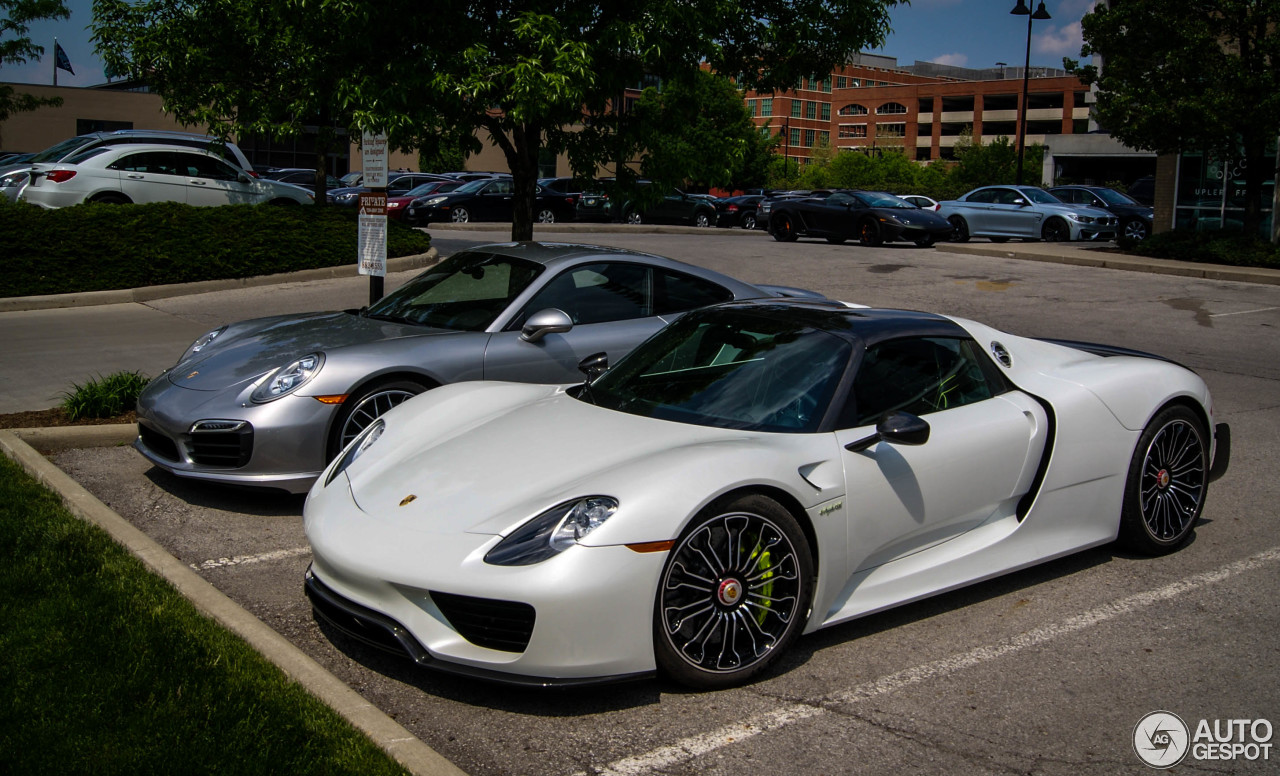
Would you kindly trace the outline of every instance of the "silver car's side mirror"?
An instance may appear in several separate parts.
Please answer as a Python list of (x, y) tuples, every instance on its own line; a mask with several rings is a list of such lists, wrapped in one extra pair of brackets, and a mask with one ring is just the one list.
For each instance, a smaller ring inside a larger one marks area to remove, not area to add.
[(573, 322), (569, 315), (556, 308), (547, 308), (531, 314), (522, 327), (521, 339), (528, 342), (537, 342), (548, 334), (569, 332), (573, 326)]

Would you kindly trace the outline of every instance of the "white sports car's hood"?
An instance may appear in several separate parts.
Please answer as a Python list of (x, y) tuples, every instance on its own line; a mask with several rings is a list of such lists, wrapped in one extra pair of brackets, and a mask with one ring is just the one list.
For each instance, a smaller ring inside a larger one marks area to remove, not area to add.
[(408, 531), (505, 534), (533, 516), (568, 499), (592, 495), (620, 495), (597, 490), (610, 471), (643, 463), (648, 458), (671, 456), (682, 448), (748, 441), (752, 433), (662, 421), (596, 407), (567, 395), (564, 387), (491, 382), (459, 383), (430, 391), (385, 415), (386, 431), (378, 441), (346, 471), (358, 507), (380, 521), (392, 521)]

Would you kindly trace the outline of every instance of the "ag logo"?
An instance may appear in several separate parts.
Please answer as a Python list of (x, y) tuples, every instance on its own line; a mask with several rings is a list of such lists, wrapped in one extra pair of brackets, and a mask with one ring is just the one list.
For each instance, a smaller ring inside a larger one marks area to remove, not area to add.
[(1144, 763), (1154, 768), (1161, 769), (1169, 768), (1181, 762), (1185, 757), (1189, 748), (1189, 730), (1181, 718), (1171, 712), (1157, 711), (1146, 715), (1136, 724), (1133, 735), (1133, 744), (1135, 752)]

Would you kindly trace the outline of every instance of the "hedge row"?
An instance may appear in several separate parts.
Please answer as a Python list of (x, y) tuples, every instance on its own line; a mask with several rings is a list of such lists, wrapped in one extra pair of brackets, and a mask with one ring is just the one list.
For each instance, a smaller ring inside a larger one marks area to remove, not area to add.
[(1280, 268), (1280, 247), (1261, 239), (1236, 231), (1190, 231), (1178, 230), (1151, 235), (1147, 239), (1137, 242), (1123, 239), (1118, 242), (1119, 246), (1134, 253), (1150, 257), (1192, 262), (1251, 267), (1265, 267)]
[[(236, 206), (197, 207), (176, 203), (133, 205), (86, 204), (57, 210), (48, 210), (0, 199), (0, 297), (36, 295), (116, 289), (217, 279), (239, 278), (356, 263), (358, 221), (354, 209), (330, 207)], [(390, 221), (388, 231), (388, 257), (422, 254), (430, 248), (430, 236)]]

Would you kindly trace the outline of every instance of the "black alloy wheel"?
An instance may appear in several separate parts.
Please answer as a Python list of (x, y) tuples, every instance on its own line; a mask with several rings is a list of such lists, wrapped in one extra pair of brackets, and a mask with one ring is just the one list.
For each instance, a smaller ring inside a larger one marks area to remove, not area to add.
[(1066, 222), (1059, 218), (1050, 218), (1044, 225), (1042, 229), (1042, 239), (1048, 242), (1061, 242), (1070, 240), (1070, 230)]
[(776, 241), (783, 242), (791, 242), (799, 238), (791, 218), (788, 214), (783, 213), (773, 215), (770, 220), (770, 230)]
[(1201, 419), (1186, 406), (1174, 405), (1163, 410), (1147, 425), (1133, 453), (1127, 477), (1119, 531), (1120, 542), (1130, 549), (1150, 555), (1160, 555), (1175, 551), (1187, 541), (1202, 510), (1207, 492), (1209, 464), (1207, 437)]
[(859, 241), (861, 245), (869, 247), (875, 247), (884, 243), (879, 225), (873, 220), (869, 218), (865, 218), (859, 223), (858, 230)]
[(970, 235), (967, 223), (964, 218), (958, 215), (953, 215), (947, 219), (952, 226), (952, 232), (950, 237), (950, 241), (960, 243), (965, 243), (970, 239)]

